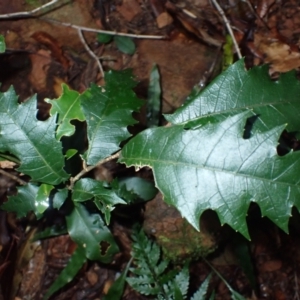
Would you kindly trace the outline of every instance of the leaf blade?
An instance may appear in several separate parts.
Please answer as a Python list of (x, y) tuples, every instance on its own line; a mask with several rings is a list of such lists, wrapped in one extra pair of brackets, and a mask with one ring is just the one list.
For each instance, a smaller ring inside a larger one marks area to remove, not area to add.
[(0, 137), (2, 142), (0, 146), (0, 150), (4, 152), (7, 151), (18, 157), (21, 161), (21, 165), (17, 170), (30, 176), (33, 181), (56, 185), (68, 179), (69, 175), (63, 170), (64, 164), (64, 158), (62, 154), (62, 147), (60, 142), (56, 140), (54, 135), (56, 126), (56, 116), (51, 117), (45, 121), (40, 121), (35, 118), (36, 112), (36, 97), (33, 97), (21, 104), (17, 104), (17, 97), (13, 88), (11, 88), (6, 92), (0, 94)]
[[(129, 165), (152, 167), (157, 186), (162, 192), (167, 203), (175, 206), (181, 213), (195, 228), (199, 229), (199, 218), (206, 209), (216, 210), (222, 224), (226, 223), (242, 233), (245, 237), (249, 238), (247, 227), (245, 220), (250, 202), (256, 202), (261, 207), (262, 215), (268, 217), (286, 232), (292, 205), (299, 207), (300, 188), (296, 174), (300, 164), (300, 153), (291, 153), (283, 157), (278, 156), (276, 150), (277, 142), (284, 126), (278, 126), (271, 130), (261, 133), (256, 133), (251, 139), (242, 139), (244, 125), (251, 112), (245, 112), (228, 118), (221, 122), (209, 123), (199, 129), (189, 130), (184, 130), (184, 125), (179, 125), (166, 128), (149, 129), (133, 138), (122, 150), (120, 161)], [(201, 151), (203, 143), (205, 144), (205, 150)]]

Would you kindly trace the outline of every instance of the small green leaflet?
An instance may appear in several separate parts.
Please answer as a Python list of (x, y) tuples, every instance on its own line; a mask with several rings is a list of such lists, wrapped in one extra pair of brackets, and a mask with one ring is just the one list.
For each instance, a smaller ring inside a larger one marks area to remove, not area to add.
[(53, 199), (53, 208), (60, 209), (60, 208), (63, 204), (67, 198), (68, 196), (68, 189), (66, 188), (62, 189), (60, 189), (54, 194)]
[(67, 284), (70, 283), (82, 267), (87, 260), (83, 247), (78, 246), (77, 248), (72, 255), (67, 265), (62, 271), (51, 286), (50, 287), (42, 300), (46, 300), (50, 298), (50, 296)]
[(109, 289), (107, 294), (104, 296), (102, 300), (117, 300), (122, 299), (122, 296), (123, 294), (126, 281), (126, 277), (132, 260), (132, 258), (127, 264), (125, 269), (123, 270), (121, 274), (112, 285)]
[[(258, 67), (246, 72), (242, 60), (230, 67), (202, 92), (189, 101), (172, 115), (165, 116), (174, 124), (167, 128), (155, 128), (146, 130), (130, 140), (121, 153), (120, 162), (139, 167), (150, 166), (153, 170), (157, 187), (161, 190), (167, 203), (175, 206), (181, 213), (195, 228), (199, 229), (199, 219), (204, 210), (211, 209), (216, 211), (222, 224), (227, 223), (249, 239), (246, 217), (250, 202), (255, 202), (260, 206), (262, 215), (269, 218), (284, 231), (288, 231), (288, 222), (293, 204), (300, 209), (300, 183), (297, 172), (300, 168), (300, 152), (291, 152), (284, 156), (278, 156), (276, 149), (280, 135), (286, 127), (285, 123), (291, 119), (287, 127), (290, 130), (300, 129), (300, 84), (292, 74), (285, 74), (276, 82), (270, 80), (265, 68)], [(248, 140), (243, 138), (246, 121), (253, 115), (260, 115), (252, 127), (252, 134)]]
[(191, 299), (192, 300), (205, 300), (206, 298), (208, 288), (211, 277), (211, 274), (209, 274), (205, 280), (201, 285), (197, 291), (194, 294)]
[[(86, 257), (91, 260), (97, 260), (104, 263), (109, 263), (112, 259), (114, 254), (116, 254), (119, 250), (117, 245), (111, 233), (104, 223), (99, 214), (89, 214), (85, 207), (81, 203), (76, 203), (76, 204), (72, 211), (66, 218), (68, 231), (72, 240), (76, 242), (80, 246), (84, 248)], [(108, 247), (102, 250), (102, 246), (106, 246)]]
[(95, 165), (101, 160), (109, 156), (120, 149), (119, 142), (126, 140), (130, 135), (126, 127), (136, 123), (132, 116), (132, 111), (138, 111), (142, 104), (142, 101), (138, 99), (132, 89), (136, 84), (130, 70), (124, 71), (110, 71), (105, 74), (106, 85), (103, 87), (93, 85), (80, 96), (82, 106), (87, 122), (89, 146), (83, 157), (88, 165)]
[(120, 51), (126, 54), (132, 55), (134, 54), (136, 49), (135, 50), (135, 45), (132, 39), (132, 38), (124, 36), (114, 36), (114, 42), (115, 42), (118, 49)]
[(148, 86), (147, 108), (147, 127), (150, 127), (149, 128), (158, 126), (159, 124), (161, 113), (161, 95), (160, 76), (159, 71), (157, 65), (154, 65), (151, 71), (150, 77), (149, 88)]
[(41, 184), (36, 195), (35, 200), (35, 211), (37, 216), (40, 217), (42, 216), (45, 211), (49, 206), (49, 198), (51, 190), (55, 187), (54, 186), (46, 184)]
[(99, 43), (106, 44), (112, 41), (113, 37), (113, 35), (106, 34), (102, 33), (98, 33), (97, 36), (97, 40)]
[(5, 39), (3, 35), (0, 35), (0, 53), (4, 53), (6, 49)]
[(1, 207), (1, 209), (12, 212), (16, 212), (17, 218), (25, 217), (29, 211), (35, 211), (35, 198), (38, 192), (39, 188), (38, 186), (31, 183), (26, 184), (28, 185), (17, 187), (19, 193), (15, 196), (11, 196), (9, 197), (7, 202), (4, 203)]
[(74, 134), (75, 130), (75, 126), (69, 122), (75, 119), (80, 121), (84, 121), (85, 119), (84, 115), (81, 108), (79, 98), (79, 93), (73, 90), (70, 90), (66, 84), (62, 84), (62, 94), (59, 98), (55, 100), (50, 100), (48, 99), (44, 100), (52, 105), (52, 107), (49, 114), (53, 115), (58, 114), (58, 127), (56, 132), (56, 136), (57, 140), (60, 140), (62, 136), (70, 136)]
[(64, 164), (64, 157), (62, 153), (62, 147), (60, 142), (55, 139), (56, 116), (51, 117), (45, 121), (38, 121), (35, 116), (37, 112), (36, 107), (36, 97), (31, 98), (22, 104), (18, 104), (18, 99), (12, 86), (6, 93), (0, 93), (0, 136), (1, 142), (0, 147), (0, 151), (4, 152), (7, 151), (16, 156), (20, 159), (21, 165), (18, 169), (18, 171), (30, 176), (32, 180), (44, 183), (55, 185), (67, 180), (70, 176), (63, 170)]
[(94, 202), (96, 206), (100, 209), (103, 214), (104, 212), (106, 223), (109, 224), (110, 222), (110, 214), (116, 204), (126, 204), (126, 202), (117, 195), (114, 190), (104, 186), (104, 182), (102, 182), (92, 179), (88, 178), (84, 178), (78, 181), (77, 181), (74, 187), (73, 191), (72, 198), (74, 202), (80, 202), (88, 200), (94, 198)]

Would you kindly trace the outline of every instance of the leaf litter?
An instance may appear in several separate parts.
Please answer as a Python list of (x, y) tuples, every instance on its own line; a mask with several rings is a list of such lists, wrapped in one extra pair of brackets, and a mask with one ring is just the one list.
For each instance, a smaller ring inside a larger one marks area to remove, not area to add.
[[(200, 82), (204, 74), (216, 60), (216, 68), (204, 77), (209, 79), (219, 72), (221, 61), (218, 49), (208, 45), (215, 41), (222, 40), (223, 34), (219, 35), (225, 27), (208, 1), (190, 1), (178, 2), (175, 10), (168, 9), (156, 1), (149, 1), (142, 5), (139, 1), (133, 0), (120, 1), (112, 4), (105, 2), (103, 7), (97, 7), (96, 1), (74, 1), (74, 7), (67, 6), (50, 14), (51, 18), (77, 14), (79, 24), (104, 27), (124, 32), (128, 31), (139, 34), (161, 34), (170, 36), (168, 41), (134, 40), (137, 50), (131, 56), (122, 54), (113, 44), (106, 46), (101, 54), (104, 69), (121, 69), (131, 67), (140, 82), (136, 89), (139, 97), (147, 100), (147, 91), (151, 69), (155, 62), (160, 68), (163, 97), (163, 112), (169, 114), (182, 104), (192, 88)], [(38, 93), (39, 109), (44, 111), (43, 118), (47, 118), (49, 107), (42, 102), (43, 98), (56, 98), (60, 96), (55, 85), (62, 82), (81, 92), (89, 86), (90, 82), (100, 83), (101, 79), (93, 70), (95, 64), (83, 50), (82, 46), (73, 31), (67, 28), (57, 30), (56, 26), (50, 25), (41, 20), (4, 21), (3, 31), (7, 29), (17, 34), (17, 38), (12, 38), (6, 46), (15, 50), (24, 50), (30, 63), (17, 68), (11, 63), (23, 54), (13, 51), (1, 59), (1, 63), (5, 62), (13, 76), (6, 77), (1, 73), (2, 91), (6, 91), (9, 85), (14, 84), (22, 101), (30, 96), (34, 91)], [(235, 33), (246, 58), (246, 66), (251, 67), (258, 64), (269, 63), (271, 76), (277, 77), (279, 73), (299, 68), (298, 32), (297, 30), (300, 18), (296, 0), (288, 1), (250, 1), (256, 14), (247, 6), (247, 1), (220, 2), (233, 26), (239, 29)], [(256, 270), (257, 287), (260, 297), (267, 299), (292, 299), (298, 292), (297, 266), (299, 258), (298, 224), (299, 216), (295, 211), (290, 222), (290, 237), (283, 233), (265, 218), (261, 219), (259, 209), (250, 204), (251, 217), (248, 221), (249, 233), (252, 239), (251, 246), (251, 254)], [(218, 243), (225, 245), (223, 253), (211, 260), (214, 265), (237, 291), (245, 295), (251, 295), (251, 289), (245, 276), (237, 266), (237, 257), (233, 255), (231, 241), (236, 236), (226, 226), (220, 231), (216, 216), (210, 214), (209, 218), (214, 219), (216, 224), (210, 229)], [(57, 268), (62, 268), (74, 251), (74, 243), (69, 241), (67, 236), (52, 238), (41, 243), (43, 255), (34, 254), (31, 263), (43, 266), (44, 281), (51, 280), (58, 275)], [(114, 279), (114, 271), (93, 264), (78, 275), (89, 288), (85, 299), (95, 299), (95, 290), (101, 290), (103, 295)], [(31, 40), (30, 35), (43, 30), (51, 36), (59, 48), (70, 61), (69, 69), (65, 72), (65, 67), (54, 53), (52, 48), (38, 41)], [(11, 232), (23, 240), (27, 235), (21, 230), (23, 225), (6, 213), (2, 218), (1, 235), (13, 241)], [(117, 261), (120, 271), (128, 260), (130, 248), (128, 229), (116, 224), (114, 234), (119, 237), (124, 249)], [(210, 271), (204, 262), (194, 262), (191, 268), (195, 288), (200, 286)], [(16, 295), (21, 296), (25, 292), (34, 295), (34, 288), (43, 294), (47, 288), (41, 280), (38, 287), (29, 284), (24, 281)], [(80, 293), (84, 284), (77, 281), (73, 286), (57, 295), (55, 299), (65, 299)], [(4, 1), (0, 5), (0, 11), (4, 13), (24, 10), (23, 1), (16, 1), (15, 7), (11, 7), (10, 1)], [(216, 277), (211, 280), (217, 288), (216, 299), (230, 299), (230, 295)], [(1, 203), (6, 194), (12, 194), (14, 189), (9, 182), (7, 186), (5, 181), (1, 176)], [(126, 288), (124, 299), (146, 299)], [(87, 35), (87, 43), (97, 51), (96, 36)], [(113, 173), (124, 172), (121, 167), (110, 166)], [(139, 118), (142, 124), (146, 124), (146, 118), (142, 114)], [(3, 268), (7, 270), (8, 266), (5, 261), (0, 261)], [(195, 31), (202, 27), (206, 28), (207, 32)], [(151, 178), (151, 174), (143, 171), (145, 177)], [(46, 255), (51, 263), (45, 266)], [(10, 293), (6, 286), (3, 293)], [(252, 228), (263, 229), (259, 232)], [(116, 9), (110, 9), (115, 3)], [(9, 251), (7, 245), (3, 251)]]

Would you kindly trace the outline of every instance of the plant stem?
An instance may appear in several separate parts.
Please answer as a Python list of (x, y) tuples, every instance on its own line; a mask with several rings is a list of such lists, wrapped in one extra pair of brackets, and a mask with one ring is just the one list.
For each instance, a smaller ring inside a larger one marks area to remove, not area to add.
[(26, 185), (27, 183), (28, 182), (24, 181), (18, 177), (14, 175), (9, 173), (10, 172), (3, 171), (5, 170), (0, 169), (0, 174), (1, 174), (17, 182), (21, 185)]
[[(24, 18), (33, 17), (39, 14), (42, 10), (46, 9), (48, 11), (52, 8), (48, 8), (60, 1), (58, 0), (53, 0), (45, 4), (30, 11), (17, 12), (13, 13), (3, 14), (0, 15), (0, 19), (5, 19), (20, 18)], [(66, 1), (62, 1), (61, 5), (67, 4), (66, 3)], [(69, 2), (68, 0), (67, 2)]]
[(73, 176), (70, 180), (70, 184), (68, 188), (71, 190), (72, 190), (76, 181), (77, 181), (83, 176), (87, 173), (89, 172), (98, 166), (99, 166), (105, 163), (114, 159), (119, 158), (120, 155), (120, 151), (119, 151), (114, 154), (106, 158), (101, 160), (95, 165), (90, 166), (86, 167), (74, 177)]
[(91, 32), (102, 33), (109, 35), (120, 36), (125, 36), (134, 38), (147, 39), (166, 39), (166, 37), (165, 36), (151, 35), (141, 35), (137, 34), (123, 33), (114, 31), (110, 31), (106, 30), (98, 29), (87, 27), (76, 25), (70, 23), (62, 22), (57, 20), (46, 18), (39, 18), (47, 22), (54, 23), (62, 26), (69, 27), (79, 30)]

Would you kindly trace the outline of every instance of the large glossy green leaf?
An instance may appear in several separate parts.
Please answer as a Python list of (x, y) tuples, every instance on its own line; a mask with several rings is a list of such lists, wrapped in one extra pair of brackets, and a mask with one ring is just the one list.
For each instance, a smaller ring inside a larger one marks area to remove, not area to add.
[(287, 131), (296, 131), (300, 130), (300, 82), (296, 79), (294, 71), (285, 74), (281, 74), (280, 79), (276, 81), (270, 79), (267, 66), (256, 67), (248, 71), (245, 70), (244, 61), (241, 60), (231, 66), (224, 72), (220, 75), (203, 91), (188, 98), (188, 101), (171, 115), (164, 115), (171, 124), (185, 124), (186, 128), (205, 123), (212, 117), (216, 120), (223, 120), (229, 115), (237, 114), (243, 111), (251, 109), (254, 115), (259, 116), (254, 129), (261, 131), (272, 128), (279, 125), (287, 124)]
[(130, 70), (121, 71), (109, 71), (105, 76), (106, 85), (103, 87), (93, 85), (80, 96), (82, 106), (86, 119), (88, 127), (88, 135), (89, 147), (83, 156), (88, 165), (95, 165), (101, 160), (109, 156), (116, 151), (120, 149), (119, 145), (121, 141), (126, 140), (130, 135), (127, 130), (127, 126), (132, 125), (137, 122), (132, 118), (132, 112), (137, 110), (142, 106), (142, 101), (138, 99), (132, 89), (136, 84)]
[(99, 214), (89, 214), (85, 207), (77, 202), (73, 210), (66, 218), (68, 231), (72, 239), (80, 246), (84, 248), (87, 258), (91, 260), (97, 260), (101, 262), (108, 263), (112, 260), (114, 254), (118, 253), (118, 247), (111, 233), (104, 223)]
[(69, 176), (63, 169), (64, 165), (64, 160), (61, 143), (55, 139), (56, 116), (51, 117), (45, 121), (40, 121), (36, 119), (36, 97), (31, 98), (22, 104), (18, 104), (18, 99), (13, 88), (10, 88), (6, 93), (0, 93), (0, 151), (7, 151), (18, 157), (21, 161), (21, 165), (18, 170), (23, 173), (31, 176), (32, 180), (55, 185), (67, 180)]
[[(152, 167), (157, 187), (161, 190), (167, 203), (174, 205), (193, 226), (199, 229), (199, 218), (205, 210), (212, 209), (217, 212), (222, 224), (226, 223), (249, 238), (245, 219), (250, 202), (256, 202), (260, 207), (263, 216), (267, 216), (281, 228), (286, 231), (292, 206), (300, 207), (300, 188), (298, 172), (300, 165), (300, 152), (290, 153), (284, 156), (278, 156), (276, 149), (280, 135), (285, 128), (287, 120), (291, 117), (292, 122), (286, 127), (292, 130), (300, 129), (300, 86), (298, 81), (288, 73), (277, 82), (268, 79), (265, 68), (257, 68), (246, 72), (239, 61), (194, 99), (167, 118), (175, 124), (167, 128), (148, 129), (135, 137), (124, 147), (120, 161), (130, 165)], [(259, 119), (255, 122), (252, 136), (248, 139), (243, 138), (246, 120), (254, 114), (259, 114)], [(260, 80), (265, 83), (265, 88), (260, 84)], [(257, 82), (258, 90), (254, 89)]]
[(74, 134), (75, 130), (75, 126), (70, 123), (72, 120), (76, 120), (83, 121), (85, 120), (80, 104), (79, 97), (79, 92), (69, 89), (67, 85), (63, 84), (62, 87), (62, 95), (58, 99), (52, 100), (46, 99), (46, 102), (51, 103), (52, 107), (50, 111), (51, 115), (58, 114), (58, 127), (56, 133), (56, 137), (59, 141), (62, 136), (70, 136)]
[(16, 212), (17, 218), (25, 217), (29, 211), (35, 211), (35, 198), (38, 192), (39, 188), (38, 186), (30, 183), (29, 184), (17, 188), (19, 193), (15, 196), (10, 196), (7, 202), (5, 202), (2, 206), (1, 204), (1, 209), (12, 212)]

